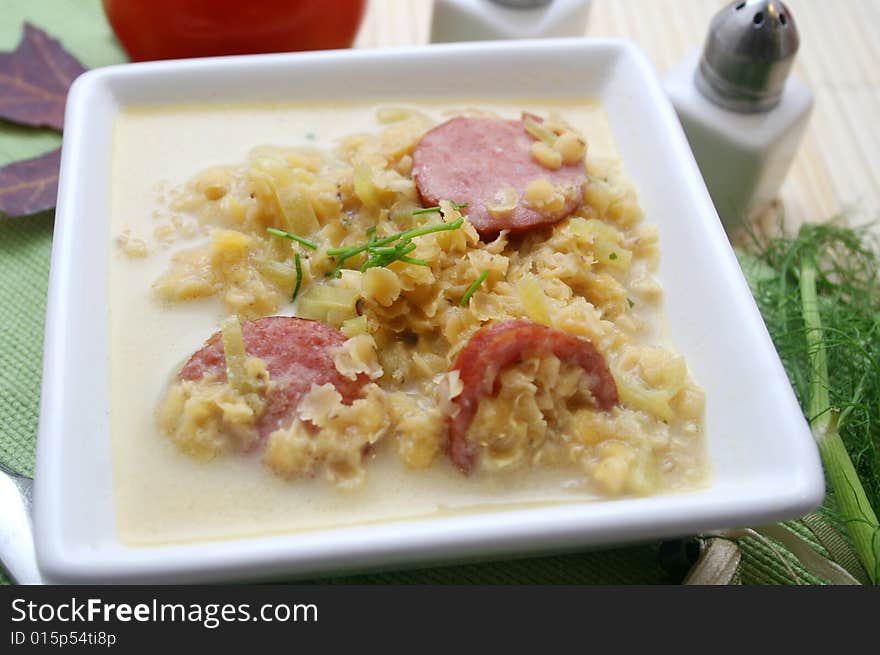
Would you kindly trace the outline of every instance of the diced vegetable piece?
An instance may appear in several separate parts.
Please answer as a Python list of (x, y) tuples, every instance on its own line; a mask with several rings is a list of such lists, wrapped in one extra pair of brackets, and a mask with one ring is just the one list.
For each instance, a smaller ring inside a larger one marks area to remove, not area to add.
[(320, 225), (314, 210), (306, 196), (291, 186), (280, 190), (273, 186), (278, 204), (286, 221), (286, 230), (294, 234), (312, 234), (320, 229)]
[(223, 348), (226, 364), (227, 381), (230, 387), (242, 394), (250, 393), (255, 391), (251, 378), (247, 375), (246, 368), (247, 355), (241, 327), (237, 317), (233, 316), (224, 321), (221, 326), (221, 332)]
[(261, 260), (256, 262), (257, 269), (262, 275), (280, 287), (289, 287), (295, 283), (295, 272), (294, 268), (283, 263), (270, 260)]
[(656, 491), (658, 484), (658, 469), (656, 461), (652, 454), (650, 448), (643, 446), (637, 449), (635, 462), (630, 475), (629, 488), (635, 493), (641, 495), (648, 495)]
[(517, 285), (517, 291), (527, 317), (533, 321), (547, 326), (551, 325), (545, 294), (539, 280), (533, 274), (528, 274), (521, 279)]
[(362, 292), (365, 299), (372, 300), (385, 307), (390, 306), (400, 295), (402, 288), (400, 280), (396, 274), (390, 269), (382, 267), (369, 268), (364, 274), (362, 280)]
[(530, 119), (525, 119), (525, 130), (535, 138), (545, 143), (547, 146), (552, 147), (557, 139), (556, 134), (544, 126)]
[(285, 160), (275, 157), (262, 157), (256, 160), (254, 173), (256, 177), (267, 185), (275, 199), (285, 224), (281, 227), (292, 233), (302, 235), (309, 235), (321, 228), (310, 202), (299, 190), (294, 182), (294, 175), (290, 166)]
[(330, 283), (313, 285), (300, 295), (297, 306), (297, 316), (304, 318), (318, 320), (335, 327), (341, 327), (346, 320), (357, 317), (356, 303), (360, 296), (359, 290)]
[(686, 366), (682, 357), (671, 358), (666, 365), (662, 367), (654, 384), (650, 385), (644, 381), (638, 371), (631, 367), (631, 357), (626, 355), (610, 368), (615, 381), (621, 403), (646, 412), (665, 421), (672, 420), (675, 416), (670, 404), (672, 399), (684, 386), (687, 373)]
[(372, 209), (378, 206), (380, 201), (377, 190), (373, 182), (373, 175), (371, 167), (365, 163), (361, 163), (356, 170), (354, 177), (354, 190), (355, 194), (365, 207)]
[(569, 222), (569, 230), (583, 240), (592, 245), (593, 252), (597, 263), (621, 270), (628, 268), (632, 259), (632, 252), (622, 246), (623, 236), (617, 229), (595, 218), (587, 219), (576, 217)]
[(363, 315), (344, 321), (342, 324), (341, 330), (344, 335), (349, 338), (362, 334), (368, 333), (367, 317)]

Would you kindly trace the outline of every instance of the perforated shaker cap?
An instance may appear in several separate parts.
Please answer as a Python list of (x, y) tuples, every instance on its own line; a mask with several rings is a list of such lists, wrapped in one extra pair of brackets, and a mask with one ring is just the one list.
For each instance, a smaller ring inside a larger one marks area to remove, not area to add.
[(727, 109), (740, 112), (762, 112), (773, 108), (779, 102), (799, 45), (799, 37), (792, 14), (780, 0), (734, 0), (713, 17), (695, 77), (696, 84), (701, 93), (713, 102)]

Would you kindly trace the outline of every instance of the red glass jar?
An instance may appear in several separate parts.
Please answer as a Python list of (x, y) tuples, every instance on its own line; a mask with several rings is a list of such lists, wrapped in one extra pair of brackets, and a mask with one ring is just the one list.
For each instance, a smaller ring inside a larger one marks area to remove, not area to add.
[(123, 47), (133, 61), (241, 54), (345, 48), (353, 43), (364, 14), (365, 0), (103, 0), (104, 11), (112, 28)]

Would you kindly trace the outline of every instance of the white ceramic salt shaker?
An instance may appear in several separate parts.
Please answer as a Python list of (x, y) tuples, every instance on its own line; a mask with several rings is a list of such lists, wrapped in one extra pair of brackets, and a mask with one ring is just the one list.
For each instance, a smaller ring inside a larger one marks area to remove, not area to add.
[(693, 54), (671, 72), (665, 81), (666, 89), (677, 112), (716, 208), (729, 235), (747, 220), (770, 203), (777, 193), (789, 169), (808, 121), (813, 102), (812, 95), (806, 85), (789, 75), (800, 42), (792, 13), (780, 0), (734, 0), (714, 17), (701, 55)]
[(591, 0), (435, 0), (431, 28), (431, 42), (441, 42), (574, 36), (585, 36)]

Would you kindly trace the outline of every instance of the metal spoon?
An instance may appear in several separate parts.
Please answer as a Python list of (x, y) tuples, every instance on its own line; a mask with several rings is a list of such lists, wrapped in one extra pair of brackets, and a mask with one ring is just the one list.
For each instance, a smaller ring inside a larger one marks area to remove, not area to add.
[(11, 471), (0, 462), (0, 564), (16, 584), (41, 584), (43, 581), (36, 563), (31, 515), (33, 480)]

